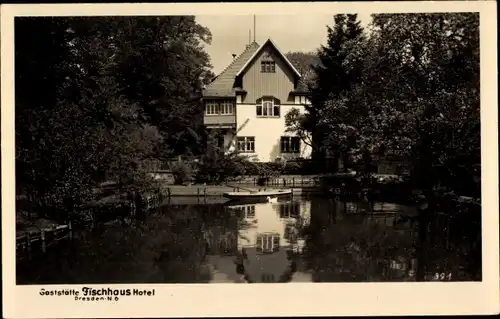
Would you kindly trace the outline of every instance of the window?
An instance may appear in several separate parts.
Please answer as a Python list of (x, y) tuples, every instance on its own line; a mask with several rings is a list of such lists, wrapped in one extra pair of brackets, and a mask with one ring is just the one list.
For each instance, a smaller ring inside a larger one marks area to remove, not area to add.
[(251, 219), (255, 218), (255, 206), (253, 205), (249, 206), (246, 206), (245, 209), (245, 218), (247, 219)]
[(256, 250), (259, 252), (274, 252), (279, 251), (280, 239), (280, 238), (279, 234), (259, 234), (258, 236), (257, 234), (256, 246)]
[(262, 274), (261, 277), (262, 282), (266, 283), (270, 283), (275, 282), (275, 276), (272, 274)]
[(219, 251), (227, 252), (231, 252), (235, 245), (235, 240), (231, 233), (227, 233), (225, 234), (221, 234), (220, 238), (219, 239)]
[(267, 98), (262, 98), (257, 100), (256, 103), (256, 115), (260, 117), (279, 117), (280, 115), (280, 102), (278, 99), (270, 97), (265, 97)]
[(223, 148), (224, 146), (224, 136), (219, 136), (221, 135), (217, 136), (216, 141), (217, 144), (216, 144), (218, 148)]
[(208, 115), (233, 115), (234, 113), (234, 104), (232, 100), (223, 100), (219, 101), (210, 101), (206, 102), (205, 106), (205, 114)]
[(287, 203), (279, 206), (279, 212), (280, 218), (295, 218), (299, 216), (300, 214), (300, 203), (296, 202), (291, 202), (293, 203)]
[(242, 152), (251, 153), (255, 151), (255, 138), (253, 137), (237, 137), (238, 145), (238, 151)]
[(273, 61), (262, 61), (261, 64), (261, 72), (264, 73), (275, 73), (275, 62)]
[(234, 113), (233, 108), (233, 102), (231, 101), (222, 101), (220, 104), (220, 114), (223, 115), (231, 115)]
[(209, 115), (217, 115), (219, 111), (218, 112), (218, 107), (219, 107), (217, 102), (207, 102), (206, 105), (206, 114)]
[(298, 137), (286, 136), (282, 136), (280, 146), (281, 144), (281, 153), (300, 153), (300, 138)]

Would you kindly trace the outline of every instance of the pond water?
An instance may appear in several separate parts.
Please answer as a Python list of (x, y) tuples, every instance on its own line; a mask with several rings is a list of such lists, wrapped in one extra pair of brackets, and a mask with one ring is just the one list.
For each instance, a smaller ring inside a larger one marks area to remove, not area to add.
[(72, 239), (64, 240), (49, 248), (46, 253), (17, 264), (17, 284), (143, 283), (250, 283), (273, 282), (388, 282), (411, 281), (481, 281), (481, 211), (432, 212), (424, 216), (414, 207), (385, 203), (359, 203), (320, 198), (302, 198), (276, 203), (236, 204), (198, 204), (195, 198), (192, 204), (175, 205), (169, 204), (140, 218), (123, 217), (112, 220), (96, 222), (94, 226), (74, 230)]

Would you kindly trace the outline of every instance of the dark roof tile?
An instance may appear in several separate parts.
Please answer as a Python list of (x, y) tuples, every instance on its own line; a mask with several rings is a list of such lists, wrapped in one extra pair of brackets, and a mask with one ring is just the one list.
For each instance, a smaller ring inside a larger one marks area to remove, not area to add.
[(259, 48), (260, 47), (256, 42), (252, 42), (238, 57), (234, 58), (232, 62), (209, 84), (203, 92), (203, 96), (210, 97), (214, 97), (219, 96), (223, 97), (228, 96), (235, 96), (235, 91), (233, 87), (236, 75), (240, 70)]

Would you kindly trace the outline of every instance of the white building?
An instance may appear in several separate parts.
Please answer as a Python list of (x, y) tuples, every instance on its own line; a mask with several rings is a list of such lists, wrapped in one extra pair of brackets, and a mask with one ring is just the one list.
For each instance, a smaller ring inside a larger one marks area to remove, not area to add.
[(220, 134), (220, 143), (228, 151), (233, 151), (236, 147), (239, 152), (262, 162), (270, 162), (282, 159), (310, 158), (311, 148), (293, 134), (285, 132), (285, 115), (293, 108), (298, 109), (303, 114), (305, 105), (309, 104), (306, 90), (299, 85), (300, 74), (292, 64), (269, 38), (262, 46), (253, 42), (222, 71), (205, 89), (203, 93), (203, 99), (205, 106), (204, 124), (207, 128), (217, 130)]

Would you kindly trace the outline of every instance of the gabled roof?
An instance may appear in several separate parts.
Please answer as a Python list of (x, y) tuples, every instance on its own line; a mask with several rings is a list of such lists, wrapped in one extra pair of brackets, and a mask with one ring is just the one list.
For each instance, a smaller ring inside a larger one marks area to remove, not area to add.
[(246, 62), (236, 75), (236, 76), (240, 76), (247, 68), (253, 61), (263, 49), (267, 44), (271, 44), (280, 55), (281, 57), (300, 79), (301, 75), (293, 65), (286, 57), (282, 52), (271, 39), (268, 39), (265, 43), (258, 48), (254, 53)]
[(233, 87), (236, 76), (238, 72), (254, 54), (259, 48), (259, 46), (255, 41), (246, 47), (246, 48), (238, 57), (234, 58), (232, 62), (209, 84), (203, 92), (203, 96), (217, 97), (218, 96), (224, 97), (225, 96), (235, 96), (235, 90)]

